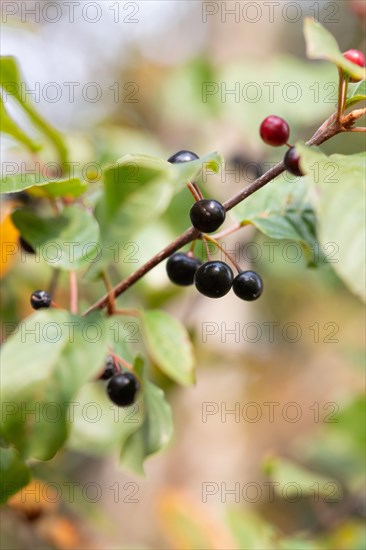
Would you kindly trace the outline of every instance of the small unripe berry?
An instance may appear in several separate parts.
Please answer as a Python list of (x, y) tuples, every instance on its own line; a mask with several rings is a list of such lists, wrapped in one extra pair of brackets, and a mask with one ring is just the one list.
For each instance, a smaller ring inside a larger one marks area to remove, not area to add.
[[(351, 62), (361, 67), (365, 67), (365, 58), (364, 54), (360, 51), (355, 49), (350, 49), (343, 54), (345, 58), (346, 59)], [(358, 82), (363, 79), (354, 78), (350, 78), (350, 82)]]
[(290, 130), (288, 125), (286, 121), (282, 118), (274, 115), (270, 115), (263, 120), (260, 127), (260, 135), (263, 141), (267, 144), (273, 146), (281, 146), (287, 143), (289, 138)]

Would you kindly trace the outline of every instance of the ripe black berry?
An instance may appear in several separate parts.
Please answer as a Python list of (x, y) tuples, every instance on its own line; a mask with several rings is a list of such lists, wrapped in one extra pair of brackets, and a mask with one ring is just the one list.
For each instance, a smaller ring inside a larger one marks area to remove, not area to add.
[(243, 271), (236, 276), (233, 282), (233, 290), (236, 295), (240, 298), (247, 301), (252, 301), (258, 299), (262, 293), (263, 289), (263, 283), (261, 278), (256, 272), (252, 271)]
[(266, 144), (274, 146), (282, 146), (288, 142), (290, 130), (288, 125), (286, 121), (280, 117), (274, 115), (270, 115), (263, 120), (260, 127), (260, 135), (262, 139)]
[(108, 358), (105, 364), (104, 371), (99, 378), (105, 380), (109, 379), (114, 375), (116, 370), (115, 365), (114, 359), (112, 357), (108, 357)]
[(300, 156), (297, 151), (295, 147), (290, 147), (292, 148), (289, 148), (284, 157), (284, 163), (287, 171), (296, 176), (302, 176), (304, 175), (300, 167)]
[(131, 405), (135, 402), (136, 395), (140, 387), (140, 385), (134, 374), (130, 372), (122, 372), (114, 375), (109, 381), (107, 385), (107, 391), (108, 395), (112, 402), (119, 406), (123, 407), (127, 407)]
[(168, 260), (166, 266), (167, 273), (170, 280), (174, 283), (181, 286), (188, 286), (193, 284), (194, 276), (197, 269), (201, 264), (201, 261), (197, 258), (187, 255), (187, 254), (178, 252), (172, 255)]
[(33, 292), (31, 296), (30, 301), (32, 307), (37, 310), (43, 308), (49, 308), (52, 300), (50, 294), (46, 291), (42, 290), (38, 290), (34, 292)]
[(26, 252), (30, 254), (35, 254), (35, 250), (34, 249), (28, 242), (23, 239), (23, 237), (20, 237), (19, 240), (20, 247)]
[(197, 289), (200, 293), (208, 297), (214, 298), (218, 298), (222, 297), (228, 293), (232, 285), (233, 279), (234, 278), (232, 270), (226, 263), (219, 261), (209, 261), (200, 266), (195, 273), (194, 282)]
[(221, 226), (225, 219), (226, 215), (225, 209), (221, 203), (212, 199), (203, 199), (194, 203), (190, 211), (190, 217), (192, 225), (198, 230), (207, 233), (214, 232)]
[(199, 159), (199, 158), (194, 152), (182, 150), (169, 157), (168, 162), (173, 163), (181, 163), (188, 162)]
[[(351, 49), (347, 51), (346, 51), (343, 55), (347, 60), (361, 67), (365, 67), (365, 58), (364, 54), (360, 51), (355, 49)], [(363, 79), (360, 79), (350, 78), (350, 82), (357, 82)]]

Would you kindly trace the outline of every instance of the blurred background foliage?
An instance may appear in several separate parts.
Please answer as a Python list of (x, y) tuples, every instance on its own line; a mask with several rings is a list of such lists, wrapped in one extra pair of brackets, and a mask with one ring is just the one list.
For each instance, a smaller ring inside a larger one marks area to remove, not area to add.
[[(197, 354), (198, 380), (195, 388), (179, 388), (156, 372), (155, 379), (165, 389), (174, 414), (175, 436), (168, 450), (148, 462), (144, 479), (118, 469), (113, 440), (119, 425), (110, 423), (75, 427), (68, 451), (59, 454), (50, 464), (33, 464), (38, 497), (43, 484), (50, 484), (46, 499), (14, 498), (2, 511), (3, 548), (49, 548), (304, 549), (365, 549), (364, 467), (365, 463), (364, 324), (363, 307), (326, 264), (317, 269), (308, 268), (305, 256), (296, 262), (286, 261), (283, 240), (270, 257), (270, 240), (249, 227), (226, 242), (227, 248), (240, 251), (243, 266), (251, 266), (262, 274), (266, 291), (258, 303), (245, 305), (230, 297), (214, 304), (190, 290), (181, 291), (169, 283), (161, 264), (126, 294), (123, 307), (161, 307), (182, 320), (191, 333)], [(271, 113), (285, 117), (291, 126), (291, 140), (306, 139), (335, 110), (337, 70), (328, 63), (306, 61), (301, 21), (287, 22), (280, 9), (271, 23), (262, 9), (262, 17), (255, 23), (212, 17), (202, 24), (202, 2), (138, 2), (138, 24), (114, 23), (111, 2), (102, 2), (103, 18), (93, 25), (79, 17), (71, 24), (65, 14), (57, 23), (22, 21), (20, 12), (8, 17), (2, 33), (2, 54), (17, 56), (30, 90), (51, 82), (78, 82), (73, 102), (64, 86), (61, 100), (51, 103), (40, 96), (37, 107), (66, 137), (72, 160), (83, 165), (92, 161), (104, 165), (128, 153), (142, 153), (166, 158), (178, 149), (189, 149), (201, 155), (217, 149), (236, 172), (210, 177), (206, 185), (211, 195), (223, 201), (281, 157), (283, 152), (266, 147), (258, 137), (260, 120)], [(48, 286), (52, 268), (20, 253), (2, 267), (2, 326), (18, 322), (32, 312), (27, 298), (34, 289)], [(113, 283), (123, 278), (186, 228), (191, 198), (186, 190), (176, 195), (167, 211), (157, 220), (142, 226), (134, 235), (137, 263), (122, 262), (113, 266)], [(320, 21), (335, 35), (342, 49), (365, 47), (362, 25), (365, 15), (365, 2), (319, 2)], [(356, 153), (364, 149), (364, 139), (361, 135), (340, 135), (322, 146), (324, 152)], [(9, 139), (2, 140), (3, 160), (32, 166), (33, 158)], [(302, 487), (301, 498), (292, 500), (274, 492), (271, 499), (264, 483), (279, 481), (283, 484), (296, 482)], [(264, 494), (258, 500), (223, 493), (221, 483), (232, 489), (238, 482), (241, 488), (249, 483), (259, 484)], [(255, 402), (263, 413), (258, 422), (219, 413)], [(260, 340), (224, 334), (238, 324), (256, 323), (261, 329)], [(1, 230), (16, 243), (18, 236), (8, 219), (16, 200), (3, 202)], [(85, 307), (103, 293), (102, 283), (80, 282)], [(89, 82), (97, 82), (104, 92), (98, 102), (87, 102), (78, 91)], [(80, 488), (95, 482), (102, 488), (99, 500), (93, 503)], [(67, 275), (60, 275), (56, 301), (68, 303)], [(295, 423), (282, 413), (289, 403), (296, 403), (302, 415)], [(87, 435), (91, 428), (107, 434), (98, 450)], [(215, 403), (220, 411), (203, 422), (204, 403)], [(203, 339), (205, 322), (221, 328), (216, 334)], [(63, 488), (61, 500), (51, 498), (52, 484)], [(301, 3), (302, 16), (312, 15), (312, 2)], [(202, 499), (205, 482), (219, 491)], [(266, 412), (268, 402), (277, 403), (272, 422)], [(337, 8), (331, 22), (323, 22), (330, 5)], [(291, 329), (291, 324), (300, 328), (301, 337), (293, 343)], [(73, 499), (66, 490), (67, 483), (78, 484)], [(312, 485), (320, 475), (320, 493), (316, 499)], [(131, 488), (139, 488), (134, 503), (127, 498)], [(260, 258), (254, 257), (249, 244), (259, 245)], [(16, 108), (11, 115), (28, 127)], [(102, 402), (103, 395), (78, 398)], [(239, 82), (239, 98), (226, 92), (235, 88)], [(44, 153), (44, 159), (54, 160), (51, 148)], [(272, 101), (267, 83), (275, 83)], [(275, 326), (273, 339), (266, 327)], [(329, 498), (335, 482), (336, 498)], [(290, 99), (300, 89), (299, 101)]]

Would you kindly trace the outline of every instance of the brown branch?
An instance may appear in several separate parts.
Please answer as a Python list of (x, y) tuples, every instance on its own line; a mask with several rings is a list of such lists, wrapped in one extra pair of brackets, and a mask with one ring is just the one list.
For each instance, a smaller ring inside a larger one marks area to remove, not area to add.
[[(140, 279), (153, 268), (185, 245), (200, 237), (202, 233), (191, 227), (182, 234), (133, 273), (114, 287), (112, 291), (115, 298), (123, 293)], [(225, 202), (224, 206), (227, 212), (285, 171), (284, 163), (281, 161), (253, 182)], [(338, 122), (336, 119), (336, 114), (331, 115), (306, 144), (309, 146), (321, 144), (340, 132), (348, 131), (342, 124), (352, 113)], [(111, 293), (104, 296), (94, 303), (84, 314), (85, 315), (95, 310), (105, 308), (109, 302)], [(346, 121), (350, 125), (351, 121)]]

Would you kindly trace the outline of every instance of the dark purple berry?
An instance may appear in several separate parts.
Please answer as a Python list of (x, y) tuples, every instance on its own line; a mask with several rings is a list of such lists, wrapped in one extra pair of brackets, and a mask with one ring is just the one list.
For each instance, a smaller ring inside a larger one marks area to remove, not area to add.
[(287, 171), (296, 176), (302, 176), (304, 175), (300, 167), (300, 156), (297, 151), (295, 147), (290, 147), (292, 148), (289, 148), (284, 157), (284, 163)]
[(226, 213), (224, 206), (218, 201), (211, 199), (202, 199), (193, 204), (190, 211), (190, 217), (192, 225), (198, 230), (205, 233), (214, 232), (221, 226), (225, 219)]
[(199, 158), (195, 153), (190, 151), (182, 150), (169, 157), (168, 162), (175, 164), (176, 163), (183, 163), (193, 161), (199, 159)]
[(112, 357), (108, 357), (108, 358), (105, 364), (104, 370), (101, 376), (100, 375), (100, 379), (106, 380), (111, 378), (115, 373), (116, 372), (116, 368), (114, 360)]
[(134, 374), (130, 372), (122, 372), (114, 375), (109, 381), (107, 385), (107, 393), (112, 402), (118, 406), (123, 407), (127, 407), (131, 405), (135, 402), (137, 392), (139, 391), (140, 385)]
[(236, 295), (240, 298), (247, 301), (252, 301), (258, 299), (262, 293), (263, 289), (263, 283), (261, 278), (256, 272), (252, 271), (243, 271), (236, 276), (233, 282), (233, 290)]
[(196, 287), (199, 292), (204, 295), (211, 298), (220, 298), (227, 294), (231, 288), (234, 276), (232, 270), (226, 263), (219, 261), (210, 261), (201, 265), (197, 270), (195, 274), (194, 281)]
[(168, 260), (166, 266), (167, 273), (170, 280), (175, 284), (182, 286), (188, 286), (193, 284), (194, 278), (195, 273), (197, 269), (201, 264), (201, 261), (197, 258), (187, 255), (188, 254), (178, 252), (172, 255)]
[(50, 295), (47, 291), (43, 290), (38, 290), (33, 292), (31, 296), (30, 301), (32, 307), (37, 310), (43, 308), (49, 308), (52, 300)]

